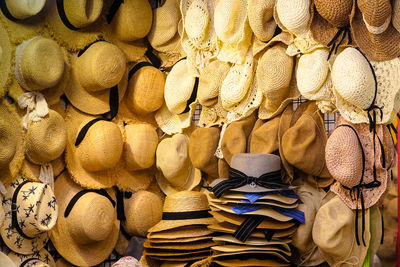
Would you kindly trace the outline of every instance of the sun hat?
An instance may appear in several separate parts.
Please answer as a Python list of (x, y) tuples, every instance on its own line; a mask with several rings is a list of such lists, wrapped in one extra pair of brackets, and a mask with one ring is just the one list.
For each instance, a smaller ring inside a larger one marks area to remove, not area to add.
[(58, 211), (58, 204), (50, 186), (41, 183), (31, 182), (22, 177), (17, 177), (10, 185), (7, 189), (7, 193), (4, 195), (3, 206), (5, 213), (5, 221), (0, 230), (1, 235), (8, 248), (20, 254), (29, 255), (42, 248), (46, 243), (49, 237), (50, 232), (56, 224)]
[(191, 161), (194, 167), (204, 172), (211, 178), (218, 178), (218, 158), (214, 154), (218, 145), (219, 137), (220, 133), (220, 129), (215, 127), (209, 128), (198, 128), (190, 135), (188, 147), (188, 153)]
[(3, 97), (11, 81), (11, 67), (12, 49), (12, 45), (8, 36), (8, 34), (5, 28), (1, 23), (0, 25), (0, 47), (1, 51), (0, 76), (0, 96)]
[[(149, 233), (159, 232), (173, 229), (178, 227), (194, 225), (209, 225), (216, 222), (214, 218), (207, 212), (210, 210), (206, 195), (204, 193), (192, 191), (182, 191), (174, 194), (167, 195), (164, 202), (162, 220), (153, 227), (149, 229)], [(192, 236), (196, 236), (195, 232), (192, 232)]]
[(248, 4), (247, 17), (248, 15), (249, 24), (256, 38), (263, 42), (268, 41), (273, 37), (275, 30), (277, 26), (275, 21), (273, 17), (273, 12), (275, 4), (275, 1), (270, 0), (266, 1), (256, 0), (250, 0)]
[(296, 59), (286, 54), (286, 49), (284, 44), (278, 43), (270, 48), (260, 57), (257, 68), (256, 75), (259, 86), (265, 97), (259, 111), (258, 117), (261, 119), (270, 119), (282, 112), (285, 107), (294, 99), (298, 98), (300, 96), (296, 84), (296, 78), (294, 74)]
[(68, 1), (57, 0), (55, 1), (50, 1), (46, 18), (46, 22), (47, 32), (62, 45), (71, 51), (77, 51), (84, 48), (88, 44), (98, 39), (100, 35), (100, 24), (105, 23), (105, 19), (100, 16), (103, 8), (103, 0), (87, 1), (80, 1), (76, 0)]
[[(3, 186), (8, 186), (14, 179), (14, 178), (19, 172), (25, 157), (24, 152), (24, 142), (23, 137), (24, 133), (20, 123), (20, 118), (17, 112), (15, 105), (9, 104), (4, 99), (0, 101), (0, 144), (1, 149), (0, 164), (0, 170), (2, 174), (0, 180)], [(0, 189), (4, 194), (4, 188)]]
[[(279, 207), (286, 208), (296, 208), (298, 205), (298, 200), (295, 199), (295, 201), (291, 203), (284, 203), (280, 201), (270, 200), (265, 200), (252, 202), (253, 205), (254, 203), (256, 207), (259, 205), (263, 205)], [(246, 203), (250, 203), (250, 199), (249, 201), (244, 195), (246, 194), (243, 194), (243, 199), (232, 199), (222, 198), (224, 199), (209, 196), (209, 202), (212, 203), (232, 205), (242, 204)], [(276, 194), (278, 196), (282, 196), (277, 194)]]
[(115, 195), (111, 189), (87, 190), (82, 188), (71, 180), (67, 172), (65, 172), (55, 181), (55, 193), (59, 207), (59, 214), (56, 225), (51, 234), (51, 239), (54, 246), (63, 257), (74, 265), (87, 266), (91, 266), (96, 265), (104, 261), (111, 253), (117, 241), (120, 223), (117, 219), (115, 207)]
[(280, 22), (278, 23), (283, 26), (282, 29), (290, 32), (296, 35), (301, 35), (305, 34), (309, 27), (311, 16), (311, 7), (310, 9), (311, 1), (309, 0), (294, 1), (292, 0), (288, 1), (284, 0), (277, 0), (275, 4), (275, 20)]
[(42, 248), (41, 250), (35, 251), (35, 253), (28, 255), (17, 254), (11, 251), (8, 255), (9, 258), (13, 261), (16, 266), (25, 266), (46, 267), (56, 267), (56, 263), (51, 255), (46, 249)]
[[(344, 202), (337, 196), (336, 196), (320, 207), (316, 215), (312, 232), (313, 240), (320, 250), (324, 259), (332, 266), (344, 265), (358, 266), (362, 266), (371, 240), (370, 223), (370, 209), (366, 210), (365, 215), (365, 229), (364, 238), (366, 245), (357, 245), (354, 233), (354, 226), (357, 221), (357, 216), (354, 212), (346, 206)], [(361, 228), (360, 220), (358, 220), (359, 225), (357, 229)], [(357, 215), (361, 217), (361, 213)]]
[(243, 64), (246, 58), (252, 39), (252, 33), (247, 16), (248, 2), (243, 0), (236, 0), (229, 3), (225, 1), (219, 0), (215, 2), (214, 19), (214, 25), (216, 34), (218, 38), (218, 46), (219, 50), (217, 58), (220, 60), (238, 64)]
[(91, 43), (88, 47), (72, 57), (72, 77), (71, 86), (65, 88), (65, 94), (73, 106), (86, 113), (96, 115), (105, 113), (110, 111), (110, 91), (118, 91), (118, 98), (121, 102), (127, 88), (126, 58), (120, 49), (116, 46), (108, 42), (102, 41)]
[(192, 190), (201, 182), (201, 172), (193, 166), (190, 160), (188, 152), (189, 137), (183, 134), (177, 134), (173, 136), (163, 139), (159, 144), (156, 151), (156, 165), (158, 170), (156, 177), (158, 183), (162, 191), (167, 195), (181, 191), (188, 190)]
[(400, 65), (400, 60), (396, 58), (392, 60), (379, 62), (375, 61), (368, 62), (367, 58), (360, 52), (353, 48), (346, 48), (343, 52), (338, 55), (332, 67), (332, 73), (333, 93), (336, 99), (336, 107), (344, 118), (353, 123), (366, 123), (370, 122), (368, 114), (376, 111), (370, 110), (373, 105), (378, 106), (382, 111), (382, 117), (377, 116), (376, 121), (378, 124), (391, 122), (394, 118), (394, 114), (393, 110), (397, 111), (399, 104), (398, 90), (400, 81), (396, 75), (399, 71)]
[(379, 61), (391, 60), (398, 57), (400, 54), (400, 47), (399, 43), (400, 39), (400, 33), (393, 26), (391, 22), (392, 9), (391, 2), (387, 0), (383, 1), (375, 1), (357, 1), (353, 8), (351, 22), (351, 28), (354, 40), (360, 49), (370, 60)]
[(0, 262), (1, 266), (17, 267), (13, 261), (5, 254), (2, 252), (0, 252)]

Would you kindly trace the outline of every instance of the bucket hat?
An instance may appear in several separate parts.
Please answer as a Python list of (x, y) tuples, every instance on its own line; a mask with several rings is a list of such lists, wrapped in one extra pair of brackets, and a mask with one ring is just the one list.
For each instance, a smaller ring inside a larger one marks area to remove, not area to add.
[(400, 34), (391, 23), (392, 9), (391, 1), (386, 0), (384, 1), (378, 1), (358, 1), (353, 7), (351, 22), (351, 27), (354, 39), (357, 45), (360, 49), (370, 60), (381, 61), (391, 60), (398, 57), (400, 54), (400, 47), (399, 43), (400, 39)]
[(189, 137), (183, 134), (177, 134), (173, 136), (163, 139), (159, 144), (156, 151), (156, 165), (158, 170), (156, 177), (158, 183), (162, 191), (167, 195), (181, 191), (188, 190), (192, 190), (201, 182), (201, 172), (193, 166), (190, 160), (188, 152)]
[(14, 262), (15, 266), (23, 266), (52, 267), (56, 267), (56, 264), (51, 254), (44, 248), (30, 255), (26, 255), (18, 254), (11, 252), (7, 256)]
[(7, 30), (5, 29), (4, 25), (0, 24), (0, 46), (2, 53), (1, 57), (0, 70), (0, 89), (0, 96), (4, 96), (5, 93), (11, 82), (11, 69), (12, 49), (12, 45), (8, 36)]
[(4, 196), (3, 207), (6, 215), (4, 223), (0, 230), (1, 235), (6, 245), (12, 250), (20, 254), (29, 255), (41, 249), (46, 243), (49, 237), (50, 232), (54, 227), (56, 223), (58, 214), (58, 204), (52, 190), (48, 185), (29, 181), (22, 177), (17, 177), (10, 185), (7, 189), (7, 193)]
[(48, 33), (59, 43), (64, 46), (70, 51), (78, 51), (90, 43), (98, 39), (100, 35), (100, 25), (105, 22), (101, 15), (103, 8), (103, 0), (89, 1), (77, 1), (79, 0), (67, 1), (58, 0), (56, 1), (50, 1), (46, 18), (46, 25)]
[(275, 4), (275, 1), (250, 0), (248, 4), (248, 16), (249, 24), (256, 38), (264, 42), (269, 41), (273, 36), (277, 25), (273, 17), (273, 12)]
[(96, 265), (104, 261), (111, 253), (117, 241), (120, 223), (117, 219), (115, 204), (115, 195), (111, 189), (105, 190), (85, 190), (71, 180), (67, 172), (63, 172), (58, 178), (55, 183), (55, 194), (59, 207), (59, 213), (56, 226), (51, 233), (51, 239), (53, 244), (57, 250), (66, 260), (75, 265)]
[(71, 85), (65, 89), (65, 94), (73, 106), (86, 113), (96, 115), (102, 114), (110, 111), (110, 98), (111, 92), (118, 91), (118, 98), (121, 102), (127, 88), (127, 82), (126, 59), (121, 50), (116, 46), (108, 42), (102, 41), (90, 44), (87, 48), (72, 56), (72, 74)]

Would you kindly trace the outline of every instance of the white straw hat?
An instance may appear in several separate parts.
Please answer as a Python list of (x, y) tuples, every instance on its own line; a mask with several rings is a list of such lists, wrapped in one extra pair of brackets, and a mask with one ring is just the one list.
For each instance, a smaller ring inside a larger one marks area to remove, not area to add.
[(309, 29), (310, 22), (311, 16), (311, 0), (276, 0), (276, 15), (275, 19), (283, 26), (283, 30), (286, 30), (296, 35), (304, 35)]

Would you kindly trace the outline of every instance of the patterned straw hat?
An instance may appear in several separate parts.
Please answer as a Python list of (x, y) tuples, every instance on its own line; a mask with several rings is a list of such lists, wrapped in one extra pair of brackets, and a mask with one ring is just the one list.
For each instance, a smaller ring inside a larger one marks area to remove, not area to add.
[(13, 261), (16, 266), (20, 266), (41, 267), (56, 267), (56, 264), (51, 254), (44, 248), (30, 255), (26, 255), (18, 254), (11, 252), (7, 256)]

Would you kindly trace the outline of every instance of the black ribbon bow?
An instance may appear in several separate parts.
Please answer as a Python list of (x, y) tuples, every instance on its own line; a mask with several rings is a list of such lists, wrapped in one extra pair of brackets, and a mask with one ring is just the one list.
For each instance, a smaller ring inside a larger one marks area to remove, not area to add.
[[(352, 42), (351, 34), (349, 26), (348, 25), (340, 28), (339, 28), (337, 32), (332, 39), (327, 45), (330, 49), (329, 54), (327, 59), (328, 61), (333, 53), (337, 54), (338, 49), (344, 40), (347, 35), (348, 39), (348, 43), (351, 44)], [(338, 39), (341, 35), (341, 38), (338, 43), (336, 43)]]
[(264, 188), (273, 189), (285, 190), (290, 189), (288, 185), (282, 183), (281, 178), (281, 172), (280, 170), (264, 174), (259, 177), (254, 177), (248, 176), (242, 172), (236, 169), (230, 168), (229, 171), (229, 179), (222, 181), (213, 187), (212, 186), (211, 190), (217, 198), (220, 198), (225, 192), (229, 190), (238, 188), (248, 184), (252, 187), (260, 186)]

